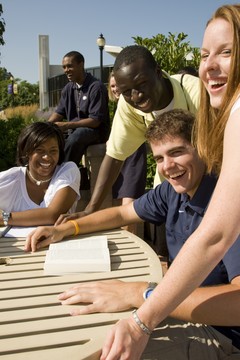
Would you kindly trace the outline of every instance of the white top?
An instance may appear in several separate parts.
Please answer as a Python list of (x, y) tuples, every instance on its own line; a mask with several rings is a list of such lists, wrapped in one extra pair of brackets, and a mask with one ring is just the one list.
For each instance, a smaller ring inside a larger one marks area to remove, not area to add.
[(231, 114), (237, 109), (240, 107), (240, 97), (238, 97), (231, 110), (230, 114)]
[(70, 214), (76, 210), (77, 202), (80, 198), (79, 188), (80, 186), (80, 173), (75, 163), (71, 162), (67, 162), (57, 166), (43, 200), (41, 204), (39, 205), (32, 201), (29, 197), (26, 186), (26, 167), (14, 167), (0, 173), (0, 208), (6, 211), (12, 212), (23, 211), (38, 208), (47, 208), (58, 190), (65, 187), (70, 186), (78, 195), (76, 200), (69, 211)]

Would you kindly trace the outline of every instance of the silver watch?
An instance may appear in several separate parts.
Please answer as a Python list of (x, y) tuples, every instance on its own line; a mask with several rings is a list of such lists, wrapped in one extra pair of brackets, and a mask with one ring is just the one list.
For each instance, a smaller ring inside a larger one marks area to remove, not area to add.
[(151, 294), (155, 288), (158, 284), (155, 282), (149, 282), (147, 287), (143, 294), (144, 301), (145, 300), (146, 300)]
[(2, 216), (4, 225), (7, 226), (8, 224), (8, 222), (11, 217), (11, 212), (8, 212), (2, 211)]

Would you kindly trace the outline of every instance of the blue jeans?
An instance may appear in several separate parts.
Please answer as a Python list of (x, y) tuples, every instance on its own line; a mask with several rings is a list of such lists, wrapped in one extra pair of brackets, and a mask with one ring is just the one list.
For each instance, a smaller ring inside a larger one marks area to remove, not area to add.
[(101, 133), (100, 133), (99, 129), (88, 128), (86, 127), (81, 127), (69, 132), (65, 140), (65, 156), (64, 161), (71, 161), (75, 162), (78, 167), (83, 155), (84, 154), (86, 149), (89, 145), (101, 143), (105, 142), (105, 139), (102, 139)]

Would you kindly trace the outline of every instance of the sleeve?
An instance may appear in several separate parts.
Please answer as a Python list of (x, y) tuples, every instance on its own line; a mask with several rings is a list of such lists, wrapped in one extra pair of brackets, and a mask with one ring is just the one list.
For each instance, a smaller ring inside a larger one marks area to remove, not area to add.
[(142, 220), (155, 224), (159, 225), (166, 222), (167, 215), (168, 213), (167, 192), (168, 183), (166, 181), (159, 185), (154, 189), (150, 190), (145, 194), (139, 198), (134, 201), (133, 204), (135, 210), (137, 214)]
[(66, 86), (65, 86), (62, 91), (61, 94), (60, 100), (58, 105), (55, 111), (55, 112), (64, 117), (64, 119), (67, 119), (66, 107), (67, 99), (67, 90)]
[(105, 121), (107, 120), (109, 116), (108, 111), (108, 98), (107, 91), (99, 82), (95, 82), (92, 87), (90, 94), (89, 108), (88, 110), (89, 114), (88, 116), (93, 119), (101, 121)]
[(21, 172), (20, 168), (16, 167), (14, 167), (10, 169), (5, 171), (0, 172), (0, 208), (6, 211), (13, 211), (14, 207), (21, 192), (21, 184), (20, 186), (21, 180)]
[(107, 145), (107, 155), (113, 158), (123, 161), (132, 154), (146, 141), (145, 137), (146, 127), (144, 117), (137, 113), (134, 108), (128, 105), (121, 94), (118, 104), (116, 112), (114, 118), (110, 135)]
[(240, 108), (240, 97), (238, 97), (238, 98), (234, 104), (231, 110), (230, 115), (236, 110)]
[(77, 200), (81, 199), (80, 198), (80, 190), (79, 192), (80, 184), (80, 172), (76, 164), (70, 161), (65, 163), (64, 163), (58, 168), (53, 180), (50, 184), (47, 190), (45, 197), (45, 201), (46, 207), (49, 206), (50, 203), (58, 190), (68, 186), (72, 188), (77, 194), (78, 195)]

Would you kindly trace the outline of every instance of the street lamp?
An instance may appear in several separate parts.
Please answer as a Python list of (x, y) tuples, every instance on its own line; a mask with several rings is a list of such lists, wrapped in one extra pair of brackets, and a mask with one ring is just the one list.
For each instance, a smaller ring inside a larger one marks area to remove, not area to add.
[(96, 42), (99, 48), (100, 52), (100, 80), (103, 81), (103, 50), (106, 42), (104, 37), (103, 36), (102, 32), (99, 37), (98, 37)]

